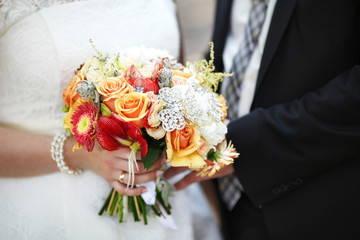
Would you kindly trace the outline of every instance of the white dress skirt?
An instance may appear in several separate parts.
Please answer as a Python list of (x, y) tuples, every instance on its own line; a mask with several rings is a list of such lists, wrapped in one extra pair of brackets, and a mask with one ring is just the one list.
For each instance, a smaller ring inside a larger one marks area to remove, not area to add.
[[(54, 135), (55, 131), (62, 128), (62, 92), (74, 75), (74, 71), (88, 58), (96, 54), (89, 42), (91, 38), (97, 49), (104, 53), (111, 52), (117, 48), (123, 49), (135, 46), (142, 46), (166, 50), (175, 57), (179, 55), (179, 31), (176, 18), (176, 5), (170, 0), (85, 0), (81, 1), (31, 0), (3, 0), (0, 10), (0, 124), (29, 132)], [(164, 229), (155, 218), (150, 219), (147, 227), (129, 217), (126, 223), (119, 224), (115, 218), (97, 215), (111, 187), (105, 180), (90, 171), (85, 171), (81, 176), (70, 176), (59, 172), (30, 178), (0, 178), (0, 239), (41, 239), (119, 239), (147, 239), (219, 239), (220, 235), (208, 204), (200, 188), (196, 184), (182, 191), (177, 192), (172, 201), (173, 208), (172, 215), (179, 230)]]

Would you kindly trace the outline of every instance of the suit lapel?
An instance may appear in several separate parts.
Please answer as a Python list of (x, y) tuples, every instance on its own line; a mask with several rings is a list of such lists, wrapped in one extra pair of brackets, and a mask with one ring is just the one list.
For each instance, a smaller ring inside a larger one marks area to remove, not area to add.
[(214, 43), (215, 59), (214, 61), (217, 71), (223, 71), (223, 64), (222, 55), (224, 48), (226, 40), (226, 37), (228, 34), (230, 26), (231, 10), (233, 0), (218, 0), (217, 2), (215, 20), (215, 26), (212, 39)]
[(277, 0), (270, 26), (265, 46), (262, 59), (256, 86), (255, 94), (257, 93), (270, 64), (279, 46), (281, 40), (284, 34), (294, 10), (296, 5), (297, 0)]

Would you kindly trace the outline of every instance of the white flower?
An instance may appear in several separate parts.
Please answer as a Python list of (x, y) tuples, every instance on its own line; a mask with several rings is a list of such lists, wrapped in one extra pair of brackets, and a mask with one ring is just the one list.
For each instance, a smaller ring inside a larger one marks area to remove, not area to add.
[(215, 146), (223, 141), (227, 132), (227, 129), (225, 125), (221, 122), (209, 121), (209, 119), (204, 119), (199, 123), (199, 127), (201, 135), (211, 146)]
[(140, 62), (144, 64), (144, 65), (148, 65), (148, 64), (152, 65), (155, 64), (151, 61), (154, 60), (164, 58), (169, 57), (167, 58), (173, 59), (174, 57), (170, 55), (168, 51), (166, 50), (157, 49), (153, 48), (146, 48), (145, 46), (142, 46), (138, 47), (132, 47), (125, 49), (115, 49), (115, 51), (114, 52), (119, 54), (120, 55), (120, 59), (125, 57), (126, 58), (131, 59), (135, 62)]

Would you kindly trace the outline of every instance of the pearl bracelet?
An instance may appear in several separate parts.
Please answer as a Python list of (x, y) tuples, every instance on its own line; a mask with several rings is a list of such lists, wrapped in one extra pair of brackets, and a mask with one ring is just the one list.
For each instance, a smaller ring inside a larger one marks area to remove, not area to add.
[(64, 144), (66, 140), (71, 134), (67, 131), (61, 131), (63, 132), (58, 132), (55, 136), (51, 144), (51, 148), (50, 150), (52, 159), (56, 162), (58, 167), (61, 171), (71, 175), (78, 175), (82, 173), (82, 170), (79, 169), (73, 170), (68, 167), (64, 161), (64, 157), (63, 152)]

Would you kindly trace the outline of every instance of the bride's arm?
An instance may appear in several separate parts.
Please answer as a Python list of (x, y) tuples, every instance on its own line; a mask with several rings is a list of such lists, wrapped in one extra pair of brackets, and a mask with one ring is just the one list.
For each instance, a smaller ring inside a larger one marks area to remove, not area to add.
[[(0, 127), (0, 177), (27, 177), (51, 173), (59, 171), (55, 162), (51, 157), (50, 148), (53, 137), (14, 130), (2, 127)], [(125, 193), (126, 185), (119, 182), (118, 178), (123, 171), (128, 172), (128, 163), (127, 156), (130, 150), (125, 148), (110, 152), (102, 149), (100, 145), (96, 144), (93, 151), (90, 153), (83, 149), (72, 152), (72, 148), (75, 143), (74, 137), (70, 137), (65, 141), (64, 148), (64, 160), (70, 169), (88, 169), (98, 174), (111, 184), (116, 190), (122, 194), (131, 195), (138, 195), (142, 193), (145, 188), (140, 188), (128, 189)], [(139, 171), (135, 170), (137, 174), (135, 178), (135, 184), (143, 183), (155, 179), (159, 167), (162, 163), (158, 160), (149, 171), (145, 170), (141, 162), (138, 162), (139, 167)], [(124, 182), (127, 181), (128, 174), (125, 174)], [(139, 154), (136, 159), (140, 159)]]
[(48, 136), (28, 133), (9, 129), (0, 126), (0, 177), (26, 177), (54, 172), (58, 170), (55, 162), (51, 161), (50, 146), (52, 141), (52, 137)]

